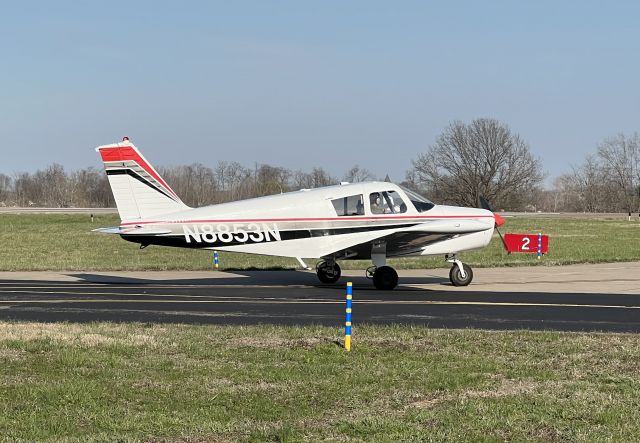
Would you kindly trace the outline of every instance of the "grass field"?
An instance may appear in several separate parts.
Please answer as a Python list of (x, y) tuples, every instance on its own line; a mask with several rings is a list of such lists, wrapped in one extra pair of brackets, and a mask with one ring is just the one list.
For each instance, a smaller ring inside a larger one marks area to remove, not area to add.
[[(519, 331), (439, 330), (426, 327), (355, 325), (353, 351), (347, 354), (341, 346), (341, 328), (309, 327), (118, 324), (53, 324), (0, 322), (0, 441), (99, 442), (201, 442), (396, 441), (473, 442), (525, 441), (546, 442), (637, 442), (640, 431), (640, 343), (637, 334), (601, 334)], [(90, 232), (94, 227), (118, 225), (116, 216), (99, 216), (93, 224), (83, 215), (4, 215), (0, 215), (0, 270), (128, 270), (211, 269), (211, 252), (152, 247), (142, 250), (120, 238)], [(551, 254), (540, 262), (528, 255), (505, 255), (497, 237), (489, 248), (463, 255), (464, 260), (475, 266), (551, 265), (572, 263), (640, 260), (640, 223), (613, 219), (562, 218), (510, 218), (504, 232), (544, 232), (551, 236)], [(294, 268), (294, 260), (222, 253), (223, 268)], [(447, 266), (440, 258), (393, 261), (398, 268)], [(345, 262), (351, 267), (367, 267), (367, 262)]]
[[(94, 233), (90, 229), (118, 225), (119, 219), (114, 215), (99, 216), (91, 224), (88, 215), (0, 214), (0, 271), (34, 270), (52, 270), (67, 271), (90, 270), (211, 270), (211, 251), (198, 251), (152, 246), (140, 251), (137, 245), (124, 241), (118, 236)], [(483, 250), (460, 254), (464, 261), (475, 267), (530, 265), (548, 265), (626, 261), (640, 260), (640, 221), (629, 222), (625, 219), (516, 217), (508, 219), (503, 232), (533, 233), (542, 232), (550, 235), (550, 254), (539, 263), (533, 255), (514, 254), (506, 255), (496, 234), (491, 245)], [(277, 268), (294, 268), (298, 265), (294, 259), (254, 256), (243, 254), (221, 253), (222, 269)], [(440, 257), (392, 260), (391, 264), (398, 268), (429, 268), (450, 266)], [(340, 264), (346, 269), (365, 269), (371, 262), (353, 261)]]
[(268, 326), (242, 327), (122, 324), (24, 324), (0, 322), (0, 441), (108, 441), (199, 442), (212, 441), (442, 441), (637, 442), (640, 431), (640, 342), (637, 335), (527, 332), (452, 331), (410, 327), (356, 327), (352, 353), (347, 353), (339, 346), (340, 330), (322, 327), (289, 328)]

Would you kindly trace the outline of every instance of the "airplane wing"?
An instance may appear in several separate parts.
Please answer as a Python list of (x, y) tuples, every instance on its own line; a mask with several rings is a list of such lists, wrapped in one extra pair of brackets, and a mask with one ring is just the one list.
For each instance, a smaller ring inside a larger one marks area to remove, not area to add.
[(414, 254), (422, 250), (425, 246), (466, 234), (485, 231), (491, 228), (486, 223), (470, 220), (451, 220), (447, 219), (427, 222), (408, 227), (389, 230), (371, 232), (372, 236), (363, 242), (346, 245), (326, 255), (342, 255), (355, 253), (358, 257), (369, 258), (371, 251), (371, 244), (376, 241), (384, 240), (386, 244), (386, 252), (388, 257), (398, 257)]
[(464, 234), (483, 231), (490, 229), (487, 224), (470, 220), (443, 219), (430, 221), (410, 226), (398, 227), (390, 226), (386, 229), (369, 230), (353, 233), (311, 237), (298, 239), (294, 242), (268, 242), (218, 247), (217, 249), (258, 254), (294, 257), (304, 256), (313, 257), (324, 257), (334, 255), (343, 256), (357, 254), (359, 258), (369, 258), (371, 251), (371, 243), (378, 240), (386, 240), (388, 256), (398, 256), (411, 254), (430, 244)]

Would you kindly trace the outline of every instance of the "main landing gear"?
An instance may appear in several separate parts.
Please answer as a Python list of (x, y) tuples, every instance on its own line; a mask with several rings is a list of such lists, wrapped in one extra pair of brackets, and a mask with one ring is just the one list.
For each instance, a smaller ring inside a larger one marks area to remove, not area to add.
[[(367, 269), (367, 277), (372, 279), (374, 285), (377, 289), (386, 290), (393, 290), (398, 284), (398, 273), (391, 267), (386, 265), (379, 267), (373, 266)], [(316, 265), (316, 274), (321, 283), (328, 284), (336, 283), (341, 278), (341, 268), (336, 262), (322, 261)]]
[[(386, 257), (375, 256), (374, 266), (367, 269), (366, 274), (368, 278), (372, 280), (375, 288), (382, 290), (392, 290), (397, 286), (399, 281), (398, 274), (394, 268), (386, 265)], [(446, 255), (444, 260), (453, 264), (448, 275), (453, 286), (467, 286), (473, 281), (473, 272), (470, 266), (461, 262), (455, 255)], [(318, 263), (316, 267), (316, 272), (319, 280), (325, 284), (332, 284), (337, 282), (341, 276), (341, 269), (335, 260), (325, 260)]]
[(398, 284), (398, 273), (391, 267), (386, 265), (386, 243), (382, 241), (381, 242), (377, 242), (372, 245), (371, 256), (373, 266), (367, 269), (366, 274), (368, 278), (372, 279), (374, 285), (376, 289), (385, 290), (393, 290)]
[(318, 278), (322, 283), (329, 284), (337, 282), (340, 278), (341, 274), (341, 269), (339, 265), (334, 261), (320, 261), (316, 267), (316, 271)]
[(467, 265), (458, 260), (455, 255), (451, 256), (446, 256), (445, 260), (453, 264), (453, 265), (449, 273), (449, 277), (451, 282), (454, 286), (468, 286), (473, 279), (473, 272), (470, 266)]
[(366, 273), (368, 278), (372, 279), (374, 285), (377, 289), (384, 290), (391, 290), (395, 288), (398, 284), (398, 275), (394, 268), (385, 265), (380, 267), (373, 266), (367, 269)]

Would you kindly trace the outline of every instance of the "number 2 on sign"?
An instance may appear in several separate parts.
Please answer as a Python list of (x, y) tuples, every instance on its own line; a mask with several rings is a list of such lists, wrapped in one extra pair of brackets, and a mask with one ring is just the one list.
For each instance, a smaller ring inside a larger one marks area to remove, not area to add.
[(530, 242), (530, 238), (529, 237), (525, 237), (522, 239), (523, 243), (521, 249), (521, 250), (525, 251), (529, 251), (530, 250), (529, 246)]

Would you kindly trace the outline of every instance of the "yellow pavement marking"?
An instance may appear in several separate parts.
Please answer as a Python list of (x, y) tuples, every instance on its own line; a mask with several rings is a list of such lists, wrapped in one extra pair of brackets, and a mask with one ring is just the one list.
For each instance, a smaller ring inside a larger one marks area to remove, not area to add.
[[(141, 293), (100, 292), (87, 292), (53, 291), (37, 291), (37, 294), (58, 295), (99, 296), (120, 296), (151, 297), (174, 298), (182, 297), (191, 298), (212, 298), (227, 299), (250, 300), (280, 300), (297, 300), (283, 297), (264, 297), (257, 299), (255, 297), (245, 296), (232, 296), (210, 295), (173, 294), (156, 294), (147, 292)], [(0, 297), (3, 293), (10, 294), (33, 294), (33, 291), (21, 290), (4, 290), (0, 292)], [(328, 299), (312, 299), (308, 298), (304, 300), (314, 300), (325, 301)], [(182, 300), (176, 300), (177, 303)]]
[(210, 284), (188, 285), (190, 284), (159, 285), (144, 283), (135, 283), (131, 284), (121, 283), (93, 283), (89, 284), (75, 284), (53, 285), (48, 284), (44, 285), (28, 286), (19, 285), (7, 286), (0, 286), (0, 290), (4, 291), (12, 289), (41, 289), (45, 288), (50, 289), (52, 288), (67, 289), (88, 287), (93, 288), (135, 289), (142, 287), (152, 289), (168, 289), (191, 288), (208, 288), (212, 289), (221, 288), (287, 288), (298, 289), (315, 287), (307, 285), (256, 285)]
[(239, 304), (342, 304), (338, 301), (319, 301), (297, 300), (257, 299), (233, 300), (226, 299), (210, 300), (173, 300), (123, 299), (44, 299), (40, 300), (0, 300), (1, 304), (21, 304), (38, 303), (49, 304), (72, 303), (168, 303), (179, 304), (177, 303), (208, 304), (222, 304), (226, 303)]

